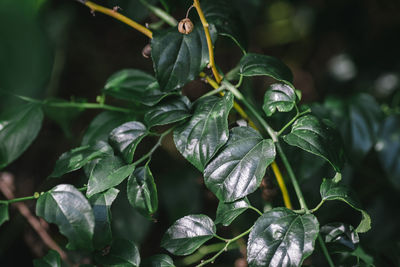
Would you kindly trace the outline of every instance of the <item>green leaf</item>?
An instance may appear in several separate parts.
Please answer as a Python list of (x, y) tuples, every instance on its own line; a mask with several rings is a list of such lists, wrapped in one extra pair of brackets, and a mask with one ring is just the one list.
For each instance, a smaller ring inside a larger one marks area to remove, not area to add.
[(400, 191), (400, 125), (400, 116), (389, 116), (383, 123), (379, 137), (378, 141), (375, 146), (381, 164), (387, 176), (395, 187)]
[(63, 153), (57, 161), (55, 167), (53, 171), (49, 177), (59, 177), (67, 173), (80, 169), (91, 161), (97, 158), (103, 157), (107, 154), (113, 153), (111, 148), (106, 142), (100, 142), (93, 146), (88, 145), (80, 147), (75, 148), (67, 152)]
[(93, 239), (94, 248), (101, 249), (108, 245), (112, 242), (111, 219), (111, 206), (113, 202), (116, 198), (119, 192), (120, 191), (114, 188), (111, 188), (107, 191), (102, 193), (96, 194), (89, 198), (89, 203), (91, 204), (93, 211), (95, 222), (94, 234)]
[(186, 96), (182, 96), (178, 98), (171, 99), (154, 107), (147, 112), (144, 117), (145, 124), (150, 128), (157, 125), (163, 125), (171, 123), (180, 121), (192, 115), (189, 113), (191, 105), (190, 101)]
[(160, 92), (159, 85), (156, 79), (151, 75), (140, 70), (132, 69), (124, 69), (112, 75), (107, 81), (103, 91), (107, 94), (117, 98), (133, 102), (138, 102), (146, 105), (151, 106), (155, 105), (165, 97), (171, 94), (171, 93)]
[(0, 170), (19, 157), (31, 144), (39, 133), (42, 123), (43, 117), (43, 113), (40, 105), (34, 104), (27, 104), (8, 111), (0, 115)]
[(117, 239), (112, 243), (110, 251), (106, 255), (102, 255), (98, 252), (95, 256), (96, 261), (103, 266), (134, 267), (139, 267), (140, 263), (140, 256), (139, 251), (136, 245), (129, 241), (124, 239)]
[(210, 163), (206, 167), (204, 171), (204, 178), (207, 188), (215, 194), (221, 202), (231, 202), (244, 197), (253, 192), (258, 188), (269, 164), (273, 162), (276, 154), (273, 141), (269, 139), (263, 139), (259, 133), (250, 127), (236, 127), (231, 130), (229, 139), (227, 143)]
[(358, 234), (352, 226), (342, 223), (330, 223), (321, 227), (320, 232), (322, 236), (324, 241), (329, 247), (329, 251), (335, 250), (335, 252), (350, 251), (355, 250), (359, 242), (359, 238)]
[(244, 76), (268, 76), (276, 80), (287, 84), (292, 87), (293, 77), (291, 70), (281, 61), (273, 57), (265, 55), (249, 53), (242, 57), (239, 64), (240, 66), (240, 74)]
[(88, 201), (74, 186), (66, 184), (61, 184), (46, 192), (38, 198), (36, 206), (36, 215), (42, 217), (49, 223), (54, 223), (58, 226), (61, 233), (67, 237), (69, 242), (66, 247), (69, 249), (80, 249), (87, 250), (92, 249), (92, 240), (95, 223), (92, 209)]
[(101, 113), (93, 119), (85, 133), (83, 137), (81, 145), (83, 146), (96, 143), (100, 141), (108, 142), (108, 137), (111, 131), (119, 126), (124, 123), (130, 121), (135, 118), (128, 115), (122, 114), (118, 112), (105, 111)]
[(229, 132), (228, 127), (228, 116), (233, 104), (233, 95), (230, 93), (226, 93), (223, 98), (212, 96), (202, 98), (195, 102), (194, 107), (194, 113), (189, 122), (188, 122), (174, 130), (173, 136), (175, 144), (179, 152), (190, 162), (201, 171), (203, 171), (204, 167), (208, 162), (225, 143), (228, 139)]
[(89, 172), (89, 176), (88, 187), (86, 194), (89, 197), (93, 196), (94, 194), (102, 192), (119, 184), (127, 178), (135, 169), (135, 165), (131, 164), (127, 165), (124, 165), (123, 161), (118, 157), (110, 155), (110, 156), (101, 159), (93, 166)]
[(40, 259), (34, 259), (33, 262), (34, 267), (61, 267), (61, 260), (60, 256), (57, 252), (53, 250), (49, 250), (49, 251), (45, 256)]
[(263, 110), (264, 110), (267, 116), (270, 116), (277, 111), (282, 112), (289, 112), (295, 107), (296, 103), (296, 94), (293, 88), (286, 84), (280, 83), (275, 83), (270, 86), (266, 92), (264, 98)]
[(207, 22), (215, 25), (219, 35), (226, 36), (232, 39), (241, 49), (244, 53), (247, 49), (247, 38), (245, 32), (244, 24), (230, 1), (224, 0), (215, 1), (215, 0), (204, 0), (201, 2), (201, 6), (205, 15)]
[(168, 255), (162, 254), (158, 254), (153, 256), (152, 256), (144, 261), (142, 265), (140, 266), (147, 267), (175, 267), (175, 266), (172, 259)]
[(236, 218), (246, 210), (249, 208), (250, 204), (247, 198), (244, 198), (233, 202), (227, 203), (220, 201), (217, 209), (216, 216), (215, 224), (217, 224), (221, 223), (225, 226), (229, 226)]
[(131, 205), (141, 214), (146, 217), (150, 217), (157, 211), (158, 205), (158, 200), (157, 189), (154, 180), (153, 176), (147, 163), (146, 165), (135, 170), (129, 178), (127, 186), (127, 193), (128, 199)]
[(320, 190), (322, 201), (340, 200), (346, 203), (354, 209), (362, 213), (362, 219), (360, 223), (356, 228), (356, 232), (361, 233), (367, 232), (371, 227), (371, 219), (367, 212), (362, 209), (361, 205), (350, 188), (346, 187), (348, 186), (341, 185), (332, 180), (328, 179), (324, 179), (321, 185)]
[(8, 204), (6, 203), (0, 203), (0, 226), (5, 222), (9, 220)]
[(292, 132), (282, 138), (290, 145), (295, 146), (300, 148), (323, 158), (329, 162), (337, 172), (340, 172), (345, 162), (344, 150), (342, 140), (338, 132), (331, 126), (329, 122), (324, 122), (312, 115), (306, 115), (296, 120), (292, 126)]
[(256, 221), (252, 230), (249, 236), (247, 254), (249, 266), (253, 267), (272, 266), (301, 266), (303, 260), (313, 252), (316, 238), (317, 238), (319, 229), (319, 224), (315, 216), (311, 214), (300, 215), (286, 208), (276, 208), (265, 213)]
[[(203, 28), (198, 22), (190, 34), (181, 34), (176, 27), (154, 33), (153, 39), (151, 41), (152, 50), (151, 51), (156, 77), (160, 85), (162, 91), (171, 91), (183, 87), (186, 83), (195, 79), (201, 71), (208, 63), (209, 59), (207, 43)], [(212, 40), (216, 40), (216, 30), (211, 23), (210, 31)]]
[(137, 146), (140, 142), (148, 133), (145, 125), (140, 122), (136, 121), (131, 122), (127, 122), (116, 128), (111, 132), (109, 138), (109, 142), (113, 148), (121, 154), (123, 158), (127, 163), (132, 163), (134, 154)]
[(161, 242), (161, 246), (167, 250), (171, 253), (175, 255), (187, 255), (192, 253), (208, 240), (212, 239), (216, 232), (216, 228), (214, 223), (208, 216), (200, 214), (201, 215), (192, 215), (186, 216), (176, 221), (167, 231), (164, 235)]

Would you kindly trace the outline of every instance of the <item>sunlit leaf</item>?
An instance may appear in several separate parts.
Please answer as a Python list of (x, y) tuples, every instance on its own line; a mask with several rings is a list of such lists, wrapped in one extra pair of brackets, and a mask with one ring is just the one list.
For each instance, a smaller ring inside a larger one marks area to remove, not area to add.
[(324, 122), (312, 115), (306, 115), (296, 120), (292, 126), (291, 132), (287, 135), (283, 137), (284, 139), (289, 145), (296, 146), (300, 148), (323, 158), (329, 162), (337, 172), (340, 172), (345, 162), (343, 142), (338, 132), (328, 122)]
[(339, 200), (344, 202), (362, 214), (362, 219), (360, 223), (356, 228), (356, 232), (360, 233), (367, 232), (371, 227), (371, 219), (367, 212), (362, 209), (361, 205), (357, 199), (352, 191), (346, 186), (340, 184), (333, 180), (329, 179), (324, 179), (321, 185), (320, 190), (322, 201)]
[[(176, 27), (154, 33), (151, 43), (152, 50), (152, 56), (156, 77), (160, 85), (161, 91), (171, 91), (183, 87), (186, 83), (195, 79), (203, 68), (207, 65), (209, 61), (208, 48), (203, 28), (199, 22), (190, 34), (183, 34), (178, 31)], [(216, 38), (216, 31), (211, 23), (210, 28), (211, 36), (214, 41)]]
[(112, 240), (111, 223), (111, 213), (110, 209), (113, 202), (117, 196), (120, 191), (114, 188), (110, 188), (109, 190), (102, 193), (96, 194), (89, 198), (89, 203), (91, 204), (93, 211), (95, 222), (94, 234), (93, 239), (94, 248), (101, 249), (110, 244)]
[(71, 185), (65, 184), (61, 184), (46, 192), (38, 198), (36, 206), (36, 215), (44, 218), (47, 222), (56, 224), (59, 228), (60, 232), (68, 238), (67, 248), (72, 249), (77, 249), (88, 250), (92, 249), (92, 241), (95, 224), (93, 212), (88, 200), (76, 188)]
[(123, 239), (116, 239), (112, 244), (110, 249), (108, 253), (103, 253), (103, 255), (98, 252), (95, 256), (96, 261), (103, 266), (112, 266), (135, 267), (139, 267), (141, 261), (139, 251), (137, 246), (131, 242), (127, 240)]
[(205, 165), (226, 142), (229, 134), (227, 118), (233, 105), (233, 95), (229, 93), (226, 93), (223, 98), (212, 96), (202, 98), (194, 103), (194, 113), (189, 122), (175, 129), (173, 135), (175, 144), (179, 152), (190, 162), (201, 171), (203, 171)]
[(227, 203), (220, 201), (217, 209), (215, 223), (216, 224), (222, 223), (224, 226), (229, 226), (232, 222), (234, 220), (241, 214), (246, 210), (249, 208), (250, 204), (247, 198), (245, 198), (233, 202)]
[(276, 266), (285, 266), (290, 267), (301, 266), (303, 260), (313, 252), (315, 243), (319, 230), (319, 224), (315, 216), (311, 214), (300, 215), (286, 208), (276, 208), (265, 213), (256, 221), (252, 230), (249, 235), (247, 257), (249, 265), (253, 267)]
[(359, 242), (359, 237), (353, 226), (342, 223), (330, 223), (321, 227), (320, 232), (326, 244), (329, 245), (330, 251), (334, 250), (339, 252), (344, 251), (355, 250)]
[(214, 223), (208, 216), (204, 215), (190, 215), (182, 218), (176, 221), (167, 231), (164, 235), (160, 245), (171, 253), (175, 255), (187, 255), (193, 253), (197, 249), (204, 243), (212, 238), (216, 232), (216, 228)]
[(275, 83), (270, 86), (267, 90), (265, 94), (264, 99), (263, 109), (268, 117), (277, 111), (282, 112), (287, 112), (291, 111), (294, 107), (296, 103), (296, 94), (293, 88), (285, 84), (279, 83)]
[(269, 164), (273, 162), (275, 158), (275, 147), (272, 140), (268, 139), (263, 139), (259, 133), (250, 127), (236, 127), (231, 130), (229, 140), (216, 156), (206, 167), (204, 171), (204, 178), (206, 186), (218, 197), (220, 201), (231, 202), (244, 197), (257, 189), (261, 182), (267, 168)]
[(19, 157), (31, 144), (39, 133), (42, 123), (43, 117), (43, 113), (40, 105), (34, 104), (26, 104), (13, 109), (12, 109), (0, 114), (0, 170)]
[(143, 262), (141, 266), (146, 267), (175, 267), (175, 266), (172, 259), (168, 255), (162, 254), (158, 254), (153, 256), (152, 256), (144, 261)]
[(131, 122), (127, 122), (116, 128), (111, 132), (109, 137), (109, 141), (112, 147), (122, 155), (124, 159), (127, 163), (132, 163), (134, 154), (137, 146), (140, 142), (148, 133), (146, 126), (140, 122), (136, 121)]

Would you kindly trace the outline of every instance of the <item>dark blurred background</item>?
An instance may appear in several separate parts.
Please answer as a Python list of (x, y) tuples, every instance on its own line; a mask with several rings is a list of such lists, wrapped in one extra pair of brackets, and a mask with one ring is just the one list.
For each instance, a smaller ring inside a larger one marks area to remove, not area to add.
[[(372, 218), (372, 231), (361, 235), (361, 245), (366, 255), (373, 256), (375, 266), (400, 266), (400, 215), (399, 211), (400, 169), (400, 0), (268, 0), (234, 0), (234, 4), (245, 26), (249, 42), (248, 51), (271, 55), (279, 58), (289, 65), (294, 74), (296, 88), (303, 92), (302, 103), (313, 106), (313, 111), (336, 122), (346, 144), (349, 159), (343, 177), (344, 181), (355, 189), (362, 203)], [(116, 71), (126, 68), (134, 68), (153, 73), (151, 60), (142, 57), (141, 50), (149, 42), (148, 38), (116, 20), (98, 13), (93, 16), (88, 8), (72, 0), (0, 0), (0, 90), (0, 112), (18, 104), (18, 100), (3, 91), (40, 99), (48, 98), (79, 99), (95, 102), (107, 78)], [(214, 218), (217, 200), (205, 187), (200, 173), (182, 159), (174, 147), (171, 139), (154, 156), (151, 164), (159, 191), (160, 205), (156, 223), (147, 220), (133, 210), (125, 199), (123, 189), (113, 206), (114, 234), (133, 240), (140, 245), (143, 258), (164, 251), (158, 247), (163, 233), (177, 218), (193, 213), (204, 213)], [(48, 111), (42, 130), (30, 148), (17, 160), (5, 169), (15, 176), (16, 196), (32, 195), (36, 191), (45, 191), (58, 182), (81, 183), (84, 172), (76, 172), (56, 181), (46, 181), (60, 153), (79, 145), (85, 130), (91, 121), (100, 111), (82, 111)], [(0, 227), (0, 266), (31, 266), (32, 259), (43, 256), (47, 249), (26, 221), (15, 209), (10, 209), (11, 220)], [(330, 168), (314, 156), (303, 156), (300, 151), (291, 150), (290, 156), (311, 206), (319, 202), (319, 186), (323, 177), (331, 178)], [(159, 21), (137, 0), (96, 1), (109, 7), (119, 6), (123, 14), (142, 23), (151, 23)], [(216, 46), (216, 60), (219, 67), (226, 72), (235, 67), (241, 56), (241, 51), (228, 39), (219, 36)], [(318, 214), (321, 224), (338, 220), (357, 225), (360, 215), (339, 202), (323, 206)], [(251, 199), (259, 209), (283, 204), (272, 174), (267, 174), (265, 186), (252, 195)], [(243, 91), (258, 106), (270, 80), (258, 78), (244, 81)], [(230, 227), (222, 229), (222, 236), (229, 236), (247, 228), (256, 217), (249, 211), (241, 217)], [(177, 20), (183, 18), (191, 1), (170, 0), (171, 12)], [(186, 86), (184, 92), (193, 100), (210, 88), (198, 81)], [(220, 257), (216, 266), (232, 266), (235, 258), (244, 256), (239, 252), (229, 252)], [(304, 264), (324, 267), (324, 261), (317, 255)], [(65, 245), (65, 240), (57, 232), (56, 226), (50, 229), (58, 242)], [(151, 140), (141, 145), (139, 151), (145, 151)], [(34, 202), (26, 202), (33, 211)], [(148, 1), (161, 7), (157, 1)], [(293, 193), (292, 202), (297, 204)]]

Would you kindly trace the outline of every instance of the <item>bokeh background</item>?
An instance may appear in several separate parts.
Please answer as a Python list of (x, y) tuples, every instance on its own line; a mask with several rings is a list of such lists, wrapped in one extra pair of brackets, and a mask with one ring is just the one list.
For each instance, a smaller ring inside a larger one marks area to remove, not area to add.
[[(375, 266), (400, 266), (400, 118), (400, 0), (236, 0), (231, 1), (241, 18), (248, 38), (248, 51), (275, 56), (284, 61), (294, 73), (294, 85), (304, 93), (302, 103), (312, 106), (314, 112), (335, 121), (343, 137), (348, 154), (348, 163), (343, 174), (344, 181), (356, 191), (363, 205), (372, 217), (372, 230), (360, 236), (365, 259), (372, 256)], [(20, 103), (11, 93), (41, 99), (47, 98), (80, 99), (95, 102), (108, 77), (118, 70), (131, 67), (153, 73), (151, 60), (142, 57), (141, 50), (149, 41), (147, 37), (111, 18), (101, 14), (92, 15), (88, 8), (72, 0), (0, 0), (0, 112)], [(177, 153), (169, 139), (153, 158), (152, 167), (159, 191), (160, 207), (156, 222), (148, 221), (130, 207), (122, 190), (118, 199), (113, 205), (114, 234), (132, 240), (140, 245), (143, 258), (164, 251), (158, 247), (163, 233), (177, 219), (187, 214), (204, 213), (214, 218), (218, 200), (204, 187), (201, 175)], [(76, 172), (56, 181), (46, 180), (60, 154), (79, 145), (86, 128), (99, 111), (59, 110), (48, 110), (41, 132), (30, 148), (17, 160), (4, 170), (15, 176), (15, 195), (20, 196), (32, 195), (36, 191), (45, 191), (60, 182), (80, 184), (84, 180), (82, 172)], [(43, 256), (47, 250), (40, 239), (16, 209), (11, 209), (11, 220), (0, 227), (0, 266), (32, 266), (32, 259)], [(290, 156), (311, 207), (319, 201), (319, 186), (322, 178), (331, 178), (331, 168), (315, 157), (305, 155), (297, 150), (290, 150)], [(122, 13), (139, 22), (151, 24), (158, 21), (138, 0), (98, 0), (97, 3), (110, 7), (119, 6)], [(357, 226), (359, 213), (340, 203), (333, 203), (324, 206), (318, 213), (321, 224), (340, 220)], [(241, 51), (228, 39), (220, 37), (216, 45), (216, 60), (219, 67), (226, 72), (235, 67), (241, 56)], [(265, 185), (250, 197), (259, 209), (283, 204), (272, 174), (267, 173)], [(263, 94), (271, 80), (258, 78), (244, 81), (243, 91), (255, 104), (260, 106)], [(247, 212), (230, 227), (222, 229), (222, 235), (229, 236), (246, 228), (256, 217), (251, 212)], [(193, 100), (211, 88), (196, 80), (185, 87), (184, 92)], [(177, 20), (184, 17), (190, 1), (169, 0), (170, 11)], [(238, 250), (221, 255), (215, 266), (232, 266), (236, 259), (244, 256)], [(317, 250), (316, 256), (304, 263), (310, 266), (325, 266)], [(56, 241), (65, 244), (65, 239), (57, 233), (57, 227), (50, 227)], [(145, 140), (138, 150), (145, 151), (153, 140)], [(349, 266), (345, 259), (336, 256), (335, 260)], [(33, 211), (34, 202), (26, 202)], [(148, 2), (164, 7), (155, 0)], [(72, 253), (78, 260), (82, 255)], [(276, 118), (275, 124), (283, 118)]]

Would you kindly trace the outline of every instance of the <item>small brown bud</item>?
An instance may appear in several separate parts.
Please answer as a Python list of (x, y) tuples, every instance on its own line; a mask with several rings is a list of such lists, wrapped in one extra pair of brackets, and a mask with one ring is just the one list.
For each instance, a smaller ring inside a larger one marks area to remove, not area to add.
[(142, 49), (142, 56), (145, 58), (149, 58), (151, 54), (151, 46), (152, 45), (148, 44)]
[(178, 25), (178, 31), (183, 34), (188, 34), (192, 32), (194, 27), (193, 24), (189, 18), (185, 18), (180, 21)]

